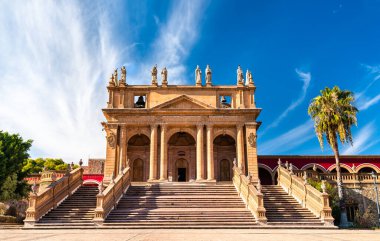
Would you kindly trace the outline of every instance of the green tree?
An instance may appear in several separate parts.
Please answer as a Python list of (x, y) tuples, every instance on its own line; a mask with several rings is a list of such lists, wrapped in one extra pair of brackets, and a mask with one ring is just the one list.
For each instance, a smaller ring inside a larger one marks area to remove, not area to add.
[[(42, 172), (45, 168), (48, 170), (63, 171), (67, 169), (69, 164), (64, 162), (62, 159), (56, 158), (44, 158), (46, 159), (40, 158), (36, 158), (38, 159), (28, 159), (24, 166), (22, 170), (27, 173), (30, 174)], [(73, 169), (79, 167), (78, 165), (74, 165)]]
[(42, 172), (44, 168), (45, 160), (41, 158), (36, 158), (38, 159), (28, 159), (26, 163), (24, 165), (22, 171), (28, 174), (32, 174)]
[(344, 227), (348, 226), (344, 195), (342, 184), (340, 162), (339, 157), (338, 138), (342, 144), (347, 143), (353, 144), (351, 129), (351, 125), (357, 124), (357, 120), (356, 116), (358, 109), (353, 105), (354, 99), (353, 93), (349, 91), (343, 90), (336, 86), (331, 89), (326, 87), (325, 89), (320, 91), (321, 94), (313, 99), (308, 109), (308, 113), (314, 121), (315, 130), (317, 137), (322, 149), (323, 150), (324, 138), (333, 150), (336, 162), (337, 180), (337, 185), (340, 209), (341, 211), (340, 226)]
[(22, 166), (26, 163), (29, 156), (28, 152), (32, 144), (32, 140), (25, 141), (17, 134), (10, 134), (7, 132), (0, 131), (0, 200), (5, 201), (10, 199), (17, 198), (16, 199), (27, 196), (29, 191), (29, 187), (24, 178), (26, 175), (26, 173), (22, 171)]

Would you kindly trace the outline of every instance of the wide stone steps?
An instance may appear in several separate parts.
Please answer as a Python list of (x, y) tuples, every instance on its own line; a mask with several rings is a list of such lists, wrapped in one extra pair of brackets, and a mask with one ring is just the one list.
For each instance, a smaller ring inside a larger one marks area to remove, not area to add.
[(98, 188), (91, 186), (81, 186), (76, 192), (61, 203), (57, 208), (52, 210), (46, 214), (43, 218), (39, 220), (36, 226), (64, 226), (68, 225), (77, 226), (86, 226), (93, 225), (94, 211), (96, 207), (96, 196), (98, 193)]
[(216, 228), (220, 227), (227, 228), (253, 228), (257, 223), (250, 212), (245, 208), (245, 204), (241, 200), (232, 184), (223, 185), (181, 184), (160, 184), (148, 186), (135, 184), (130, 187), (127, 192), (118, 203), (117, 208), (112, 211), (107, 218), (105, 225), (112, 226), (120, 226), (146, 228)]
[(291, 196), (286, 193), (280, 186), (268, 185), (264, 185), (262, 188), (262, 192), (264, 195), (264, 206), (266, 209), (266, 216), (268, 220), (268, 224), (276, 226), (282, 225), (297, 226), (323, 226), (323, 222), (318, 218), (310, 211), (306, 208), (304, 208)]

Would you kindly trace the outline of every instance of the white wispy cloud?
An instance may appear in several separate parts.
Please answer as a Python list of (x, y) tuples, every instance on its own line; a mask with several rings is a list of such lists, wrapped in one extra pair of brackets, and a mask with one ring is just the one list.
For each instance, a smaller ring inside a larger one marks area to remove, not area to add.
[(172, 7), (167, 22), (159, 21), (159, 35), (153, 42), (151, 53), (139, 67), (135, 75), (130, 75), (131, 83), (149, 83), (150, 79), (150, 72), (152, 67), (157, 63), (160, 72), (164, 66), (168, 69), (168, 80), (169, 84), (184, 84), (189, 81), (186, 77), (186, 72), (188, 71), (185, 67), (184, 63), (197, 39), (202, 18), (204, 11), (207, 9), (208, 1), (175, 1)]
[(379, 137), (378, 139), (373, 138), (373, 136), (376, 130), (376, 127), (374, 121), (372, 121), (366, 125), (359, 131), (357, 135), (353, 136), (353, 138), (354, 142), (352, 146), (346, 146), (343, 150), (342, 154), (346, 155), (355, 154), (359, 154), (363, 152), (376, 144), (380, 142), (380, 141)]
[[(85, 2), (81, 1), (0, 1), (0, 129), (14, 133), (19, 133), (25, 138), (34, 139), (31, 153), (33, 157), (59, 157), (67, 161), (77, 161), (81, 158), (94, 157), (105, 157), (105, 135), (101, 130), (100, 122), (104, 120), (101, 110), (105, 106), (107, 99), (106, 85), (110, 74), (114, 68), (125, 64), (128, 70), (127, 81), (131, 84), (149, 83), (151, 67), (155, 64), (169, 69), (169, 84), (184, 83), (186, 70), (183, 64), (196, 41), (199, 27), (206, 4), (200, 1), (174, 1), (166, 19), (162, 19), (158, 22), (159, 32), (158, 37), (152, 40), (151, 50), (146, 58), (135, 58), (136, 46), (142, 44), (133, 42), (133, 36), (125, 38), (122, 44), (117, 42), (120, 34), (126, 34), (126, 30), (115, 29), (115, 19), (128, 18), (129, 10), (120, 10), (120, 2), (105, 3), (98, 1)], [(128, 29), (134, 28), (134, 24), (127, 24)], [(129, 30), (127, 35), (135, 32)]]
[(268, 131), (268, 130), (277, 126), (278, 126), (281, 121), (293, 110), (301, 104), (304, 100), (306, 96), (307, 91), (309, 87), (311, 79), (311, 73), (309, 72), (305, 72), (298, 69), (294, 69), (297, 74), (299, 78), (303, 83), (302, 89), (300, 94), (298, 98), (289, 105), (276, 119), (261, 132), (261, 134), (263, 134)]
[(367, 109), (372, 106), (377, 104), (380, 100), (380, 94), (377, 95), (373, 97), (368, 97), (368, 93), (367, 93), (376, 83), (380, 78), (380, 65), (376, 66), (364, 65), (363, 63), (362, 65), (368, 72), (368, 73), (371, 77), (371, 81), (367, 84), (365, 88), (359, 92), (355, 93), (355, 100), (357, 108), (362, 111)]
[(111, 42), (111, 33), (106, 10), (112, 10), (105, 6), (98, 6), (95, 2), (91, 7), (82, 5), (76, 1), (0, 1), (0, 8), (0, 108), (0, 129), (14, 133), (19, 133), (25, 138), (33, 138), (32, 156), (60, 157), (67, 161), (76, 161), (89, 155), (103, 157), (105, 152), (105, 140), (99, 123), (103, 118), (100, 109), (106, 104), (106, 76), (117, 63), (120, 57), (117, 51), (115, 42)]
[(380, 102), (380, 94), (379, 94), (372, 98), (369, 98), (365, 96), (362, 95), (360, 99), (358, 99), (356, 103), (357, 103), (357, 108), (361, 111), (365, 110), (374, 105)]
[(276, 154), (282, 153), (295, 148), (301, 145), (315, 136), (313, 129), (313, 123), (311, 119), (301, 125), (294, 128), (283, 134), (260, 145), (259, 143), (258, 151), (262, 154), (271, 154), (278, 153)]

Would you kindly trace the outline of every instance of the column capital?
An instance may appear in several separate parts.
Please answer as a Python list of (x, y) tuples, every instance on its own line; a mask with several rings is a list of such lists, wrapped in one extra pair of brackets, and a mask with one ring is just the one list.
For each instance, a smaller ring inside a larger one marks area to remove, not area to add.
[(161, 124), (160, 123), (161, 130), (165, 130), (165, 132), (168, 128), (168, 125), (165, 123)]
[(214, 126), (213, 124), (207, 124), (206, 126), (207, 130), (212, 130)]
[(204, 127), (204, 123), (200, 123), (196, 124), (197, 129), (200, 129)]
[(236, 127), (239, 129), (243, 128), (244, 124), (245, 123), (239, 123), (235, 125), (237, 126)]
[(151, 124), (150, 126), (151, 130), (156, 129), (157, 129), (158, 125), (159, 124)]

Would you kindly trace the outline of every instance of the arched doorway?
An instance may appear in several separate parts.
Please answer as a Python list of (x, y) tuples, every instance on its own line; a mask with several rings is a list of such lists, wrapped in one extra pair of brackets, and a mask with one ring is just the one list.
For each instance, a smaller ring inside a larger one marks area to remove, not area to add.
[(176, 132), (169, 138), (168, 142), (168, 146), (169, 172), (168, 174), (169, 180), (175, 181), (184, 182), (191, 180), (195, 178), (195, 162), (196, 152), (195, 145), (196, 143), (194, 137), (190, 134), (186, 132)]
[(364, 174), (368, 174), (373, 173), (371, 172), (377, 173), (375, 169), (371, 167), (364, 167), (360, 169), (359, 169), (358, 173)]
[(185, 182), (189, 180), (189, 167), (188, 162), (184, 159), (178, 159), (175, 164), (175, 173), (176, 181), (181, 182)]
[(132, 181), (143, 181), (144, 179), (144, 165), (143, 160), (138, 158), (139, 159), (137, 159), (133, 161), (132, 170)]
[(148, 171), (150, 171), (146, 168), (150, 166), (147, 163), (149, 159), (150, 139), (146, 135), (142, 134), (137, 134), (133, 136), (128, 140), (127, 153), (127, 158), (132, 162), (130, 163), (131, 167), (132, 181), (146, 181), (148, 176)]
[(232, 172), (232, 160), (237, 157), (236, 156), (236, 150), (235, 139), (229, 135), (227, 134), (217, 135), (213, 142), (214, 148), (214, 159), (219, 161), (218, 162), (214, 164), (217, 165), (216, 168), (217, 177), (215, 178), (219, 181), (231, 181), (233, 173)]
[(230, 161), (226, 160), (228, 159), (224, 159), (220, 161), (220, 172), (219, 177), (220, 181), (231, 181), (231, 168)]
[[(346, 168), (342, 166), (340, 167), (341, 173), (350, 173), (350, 171)], [(336, 173), (337, 172), (335, 167), (329, 172), (332, 173)]]
[(270, 172), (266, 169), (261, 167), (259, 167), (259, 178), (262, 185), (271, 185), (273, 184), (272, 180), (272, 176)]

